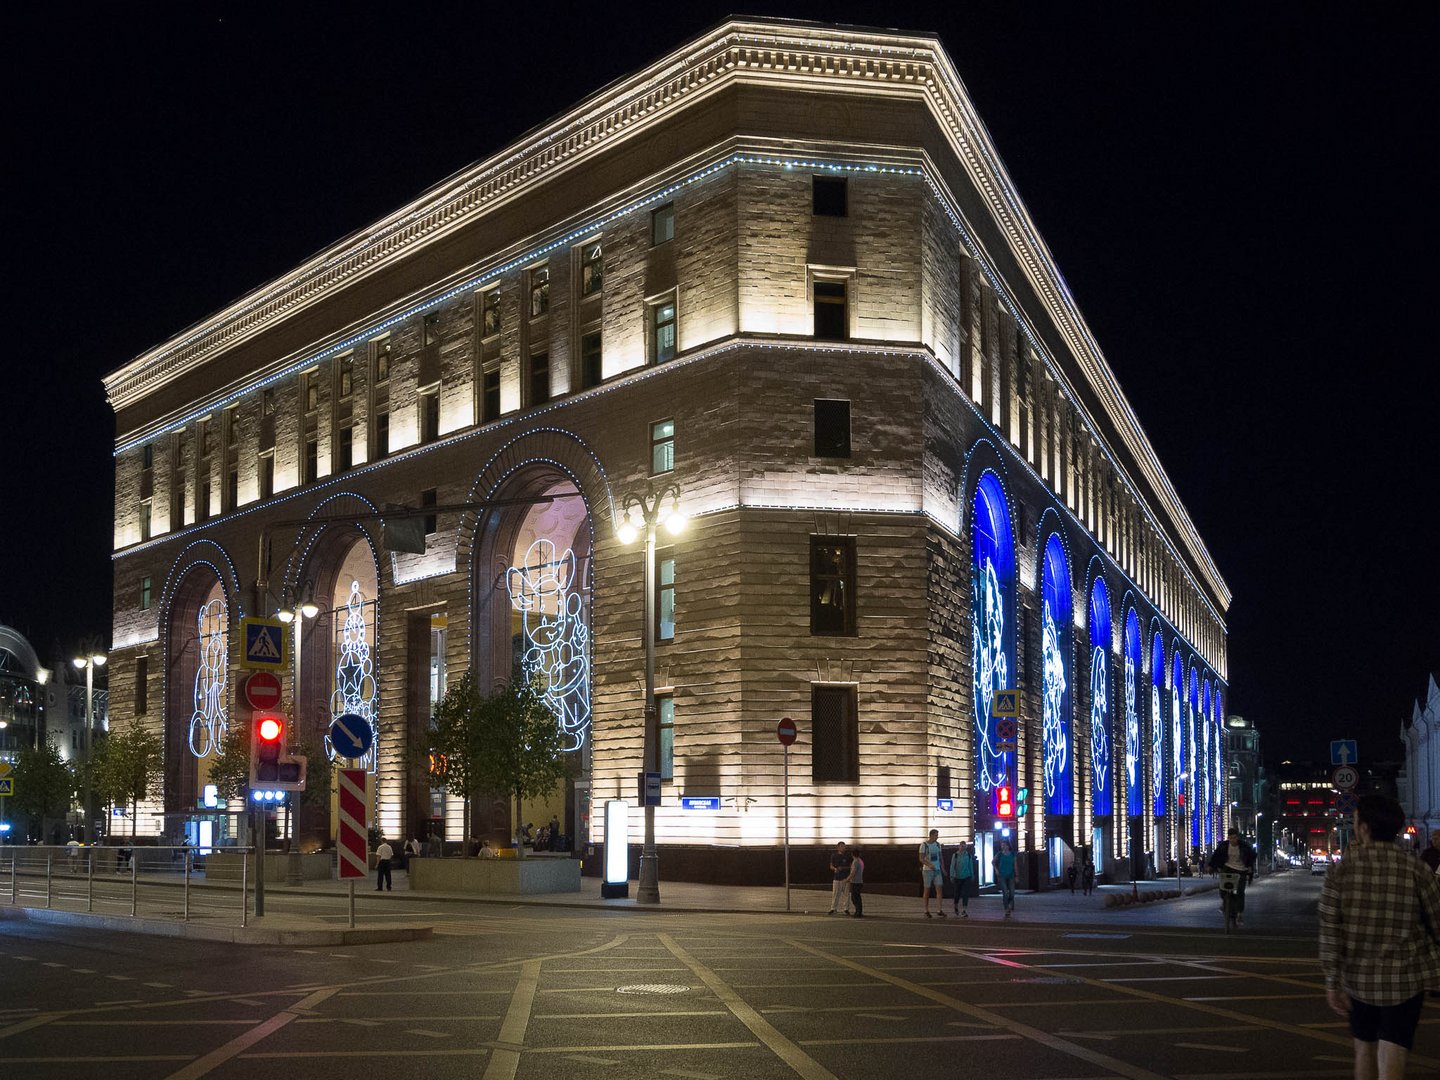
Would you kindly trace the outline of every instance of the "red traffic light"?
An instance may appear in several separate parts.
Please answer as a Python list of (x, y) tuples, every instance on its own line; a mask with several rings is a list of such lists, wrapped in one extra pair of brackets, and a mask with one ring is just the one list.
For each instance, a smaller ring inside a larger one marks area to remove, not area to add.
[(1014, 816), (1014, 805), (1011, 786), (1006, 785), (997, 787), (996, 804), (998, 816), (1007, 818)]
[(275, 742), (280, 738), (283, 732), (283, 728), (279, 719), (273, 716), (264, 716), (259, 721), (257, 728), (257, 735), (263, 742)]

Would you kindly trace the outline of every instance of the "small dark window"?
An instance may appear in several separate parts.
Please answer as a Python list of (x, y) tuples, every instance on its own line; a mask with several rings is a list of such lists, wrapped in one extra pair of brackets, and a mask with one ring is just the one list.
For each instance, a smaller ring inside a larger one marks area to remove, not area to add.
[(549, 357), (547, 352), (543, 352), (531, 355), (529, 366), (529, 405), (536, 405), (549, 400), (550, 392)]
[(499, 418), (501, 414), (501, 376), (498, 367), (484, 371), (482, 378), (482, 422), (488, 423)]
[(197, 521), (209, 520), (211, 509), (211, 484), (208, 477), (200, 482), (197, 492), (196, 513)]
[(824, 340), (848, 340), (848, 319), (847, 286), (846, 281), (826, 280), (815, 280), (814, 285), (814, 337)]
[(209, 456), (212, 451), (212, 433), (209, 419), (198, 422), (200, 431), (199, 437), (200, 451), (202, 456)]
[[(421, 492), (420, 503), (421, 508), (434, 508), (437, 504), (437, 489), (426, 489)], [(426, 514), (423, 520), (425, 536), (433, 535), (437, 530), (438, 522), (436, 513)]]
[(851, 454), (850, 429), (850, 402), (846, 400), (815, 399), (814, 404), (814, 456), (820, 458), (849, 458)]
[(148, 657), (141, 656), (136, 659), (135, 674), (135, 715), (145, 715), (148, 710)]
[(533, 269), (529, 272), (530, 286), (530, 297), (529, 314), (532, 319), (545, 315), (548, 311), (549, 301), (550, 271), (547, 265)]
[(439, 403), (438, 394), (433, 392), (420, 395), (419, 405), (420, 419), (420, 438), (422, 443), (429, 443), (434, 441), (438, 438), (439, 418)]
[(582, 335), (580, 346), (582, 388), (589, 388), (599, 385), (602, 380), (602, 339), (600, 331)]
[(313, 483), (318, 477), (318, 442), (314, 439), (308, 439), (305, 446), (304, 477), (304, 483)]
[(305, 399), (307, 412), (317, 411), (319, 400), (319, 384), (315, 374), (311, 373), (305, 379), (306, 384)]
[(652, 212), (652, 246), (657, 246), (673, 239), (675, 231), (674, 212), (674, 203), (668, 203)]
[(676, 355), (676, 321), (677, 317), (675, 300), (671, 298), (651, 305), (650, 310), (651, 325), (650, 329), (651, 363), (660, 363), (668, 361)]
[(673, 695), (663, 694), (656, 697), (656, 710), (659, 741), (659, 769), (662, 781), (672, 781), (674, 776), (674, 706)]
[(262, 417), (271, 417), (275, 414), (276, 408), (276, 396), (274, 388), (267, 388), (262, 391)]
[(499, 304), (499, 288), (491, 288), (481, 293), (482, 323), (482, 336), (488, 337), (501, 332), (501, 320)]
[(375, 382), (380, 383), (387, 381), (390, 375), (392, 355), (392, 342), (388, 338), (375, 343), (375, 356), (374, 360)]
[(150, 500), (145, 500), (140, 505), (139, 525), (140, 531), (140, 539), (144, 541), (149, 540), (152, 534), (152, 505)]
[(812, 181), (812, 213), (817, 216), (848, 216), (848, 179), (843, 177), (813, 176)]
[(353, 354), (348, 354), (339, 360), (339, 383), (338, 394), (341, 399), (348, 399), (353, 394)]
[(337, 462), (337, 471), (349, 470), (353, 464), (353, 427), (346, 426), (341, 428), (338, 433)]
[(936, 798), (941, 799), (951, 799), (951, 768), (947, 766), (937, 766), (937, 777)]
[(857, 695), (856, 688), (848, 686), (818, 686), (812, 686), (812, 781), (854, 783), (859, 781)]
[(655, 640), (661, 642), (673, 641), (675, 634), (675, 558), (657, 555), (656, 568), (656, 586)]
[(151, 607), (153, 592), (153, 579), (148, 576), (142, 578), (140, 590), (140, 606), (141, 610), (147, 610)]
[(268, 499), (272, 497), (274, 492), (274, 461), (273, 454), (267, 454), (259, 459), (259, 486), (261, 499)]
[(811, 609), (811, 634), (816, 635), (853, 635), (856, 631), (855, 570), (855, 540), (851, 537), (812, 536), (810, 547)]
[(225, 410), (224, 428), (227, 448), (237, 446), (239, 435), (238, 406), (231, 406)]
[(438, 344), (440, 340), (440, 313), (432, 312), (424, 315), (422, 321), (423, 345), (427, 347)]
[(583, 246), (581, 254), (581, 295), (588, 296), (600, 292), (603, 286), (603, 250), (600, 241)]
[(227, 467), (225, 493), (225, 504), (224, 509), (227, 511), (232, 510), (238, 506), (238, 463), (232, 463)]
[(375, 419), (375, 434), (376, 454), (377, 458), (387, 456), (389, 452), (390, 418), (388, 412), (378, 412)]
[(657, 475), (672, 471), (674, 467), (674, 457), (675, 423), (672, 418), (650, 424), (651, 460), (651, 475)]
[(149, 470), (153, 468), (154, 454), (154, 449), (153, 444), (147, 443), (142, 448), (142, 470)]

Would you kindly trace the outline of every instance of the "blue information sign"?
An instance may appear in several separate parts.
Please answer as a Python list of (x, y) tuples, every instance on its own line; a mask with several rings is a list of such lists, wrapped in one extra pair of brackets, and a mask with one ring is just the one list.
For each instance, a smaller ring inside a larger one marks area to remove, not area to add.
[(356, 714), (344, 714), (333, 721), (329, 730), (330, 740), (337, 756), (352, 759), (364, 757), (373, 746), (373, 732), (369, 723), (366, 719)]
[(947, 798), (936, 798), (936, 809), (943, 811), (953, 811), (953, 799)]
[(698, 810), (717, 811), (721, 809), (721, 797), (691, 797), (687, 796), (681, 798), (682, 808), (686, 810)]
[(1358, 760), (1358, 749), (1356, 740), (1350, 739), (1331, 740), (1331, 765), (1354, 765)]

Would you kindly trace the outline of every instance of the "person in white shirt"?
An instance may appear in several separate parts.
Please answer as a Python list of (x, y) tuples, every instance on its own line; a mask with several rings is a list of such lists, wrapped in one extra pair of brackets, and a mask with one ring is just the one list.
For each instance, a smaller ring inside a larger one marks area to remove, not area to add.
[(392, 868), (393, 850), (387, 841), (382, 838), (380, 843), (376, 850), (377, 862), (377, 882), (376, 891), (381, 891), (382, 887), (386, 891), (392, 891)]

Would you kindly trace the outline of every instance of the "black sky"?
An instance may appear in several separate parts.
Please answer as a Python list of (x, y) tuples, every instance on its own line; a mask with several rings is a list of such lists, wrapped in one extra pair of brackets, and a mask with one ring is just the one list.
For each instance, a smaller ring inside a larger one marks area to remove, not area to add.
[[(1431, 320), (1440, 297), (1436, 268), (1440, 23), (1435, 5), (1357, 5), (777, 4), (751, 12), (937, 32), (954, 60), (1022, 195), (1231, 589), (1231, 708), (1257, 720), (1269, 752), (1313, 758), (1330, 736), (1359, 736), (1364, 757), (1399, 756), (1398, 726), (1440, 659), (1440, 378)], [(0, 387), (0, 621), (21, 628), (45, 654), (109, 627), (113, 424), (98, 379), (111, 369), (723, 18), (726, 5), (197, 4), (9, 5), (0, 20), (5, 46), (4, 216), (10, 328)]]

